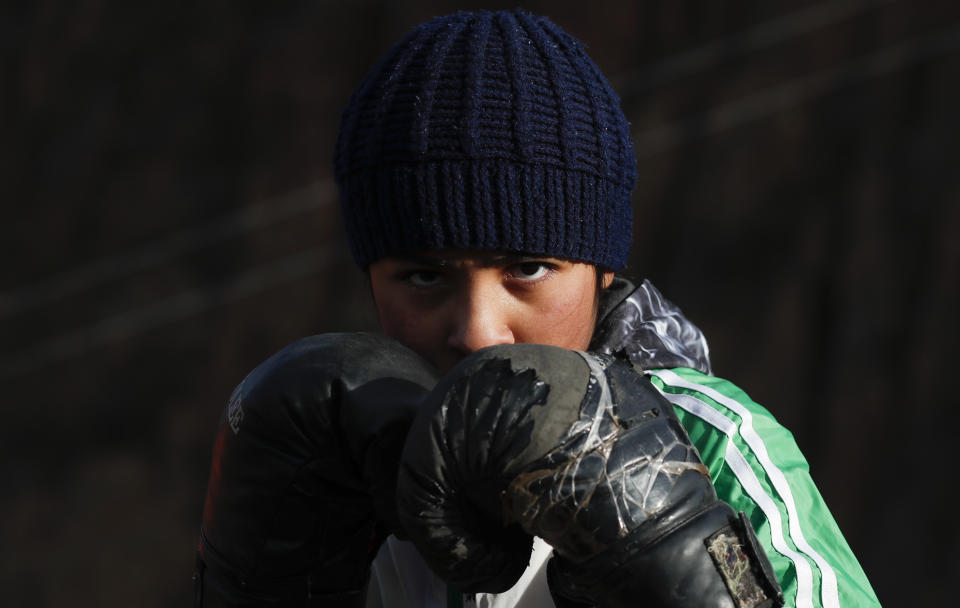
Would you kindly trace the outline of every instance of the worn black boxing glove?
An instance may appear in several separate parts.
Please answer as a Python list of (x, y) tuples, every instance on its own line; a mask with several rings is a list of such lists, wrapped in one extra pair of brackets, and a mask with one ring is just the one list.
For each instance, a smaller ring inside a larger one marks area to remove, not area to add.
[(530, 534), (542, 537), (555, 548), (547, 576), (558, 605), (574, 602), (604, 606), (736, 607), (777, 605), (780, 590), (747, 522), (717, 498), (707, 472), (670, 404), (624, 360), (538, 345), (495, 346), (470, 356), (440, 382), (408, 434), (397, 484), (400, 521), (429, 564), (450, 583), (467, 591), (502, 591), (513, 585), (528, 562)]
[(288, 346), (252, 371), (233, 392), (216, 437), (199, 543), (195, 588), (196, 606), (362, 606), (370, 563), (384, 537), (397, 528), (394, 493), (397, 463), (410, 422), (437, 379), (431, 367), (411, 351), (389, 338), (372, 334), (330, 334), (305, 338)]

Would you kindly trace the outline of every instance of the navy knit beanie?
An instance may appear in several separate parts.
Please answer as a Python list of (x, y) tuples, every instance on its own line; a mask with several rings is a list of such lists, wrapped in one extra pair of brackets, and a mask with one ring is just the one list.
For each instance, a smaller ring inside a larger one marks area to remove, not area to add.
[(347, 232), (355, 260), (363, 268), (382, 257), (417, 251), (453, 249), (503, 250), (584, 261), (617, 271), (626, 264), (632, 233), (631, 193), (636, 183), (636, 168), (629, 126), (611, 87), (580, 43), (546, 18), (517, 11), (459, 13), (423, 23), (389, 51), (366, 77), (343, 114), (334, 162)]

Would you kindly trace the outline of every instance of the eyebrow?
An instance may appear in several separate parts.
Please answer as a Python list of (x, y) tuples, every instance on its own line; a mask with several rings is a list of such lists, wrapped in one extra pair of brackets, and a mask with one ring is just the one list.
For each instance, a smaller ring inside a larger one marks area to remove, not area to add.
[(424, 256), (413, 254), (395, 256), (397, 260), (406, 263), (434, 267), (449, 267), (451, 264), (450, 259), (433, 256)]
[[(514, 253), (509, 253), (505, 254), (495, 254), (475, 256), (468, 256), (479, 261), (479, 265), (483, 267), (493, 267), (521, 263), (526, 261), (537, 260), (547, 256), (539, 256)], [(449, 268), (455, 264), (457, 258), (448, 258), (439, 256), (429, 255), (408, 254), (396, 256), (400, 261), (431, 267), (444, 268)]]

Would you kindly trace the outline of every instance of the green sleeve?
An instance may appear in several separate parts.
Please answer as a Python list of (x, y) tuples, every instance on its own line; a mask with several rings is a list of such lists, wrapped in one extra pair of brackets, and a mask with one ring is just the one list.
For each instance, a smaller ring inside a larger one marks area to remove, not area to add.
[(879, 602), (860, 565), (849, 547), (810, 476), (808, 466), (791, 433), (777, 422), (773, 416), (730, 382), (687, 368), (648, 370), (651, 381), (675, 407), (676, 411), (708, 469), (719, 497), (749, 517), (782, 585), (786, 605), (798, 608), (878, 606)]

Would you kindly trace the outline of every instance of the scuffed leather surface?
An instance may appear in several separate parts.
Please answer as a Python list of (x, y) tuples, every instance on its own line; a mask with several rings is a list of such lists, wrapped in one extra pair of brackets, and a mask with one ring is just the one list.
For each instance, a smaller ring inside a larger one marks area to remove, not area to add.
[(710, 483), (700, 484), (700, 494), (674, 495), (680, 477), (687, 475), (703, 480), (709, 475), (670, 406), (652, 387), (647, 379), (622, 362), (606, 357), (583, 354), (592, 371), (577, 419), (573, 421), (558, 447), (528, 466), (513, 478), (507, 491), (510, 513), (527, 531), (551, 542), (558, 554), (574, 561), (582, 562), (601, 553), (645, 524), (657, 520), (657, 525), (670, 525), (661, 515), (671, 508), (673, 519), (716, 499)]
[(519, 556), (515, 553), (526, 534), (542, 536), (565, 558), (582, 563), (607, 551), (642, 527), (653, 536), (717, 500), (707, 473), (667, 401), (626, 362), (547, 346), (511, 345), (488, 348), (468, 358), (440, 383), (413, 427), (404, 451), (398, 482), (399, 517), (427, 561), (446, 580), (467, 591), (499, 591), (510, 587), (525, 567), (529, 550)]

